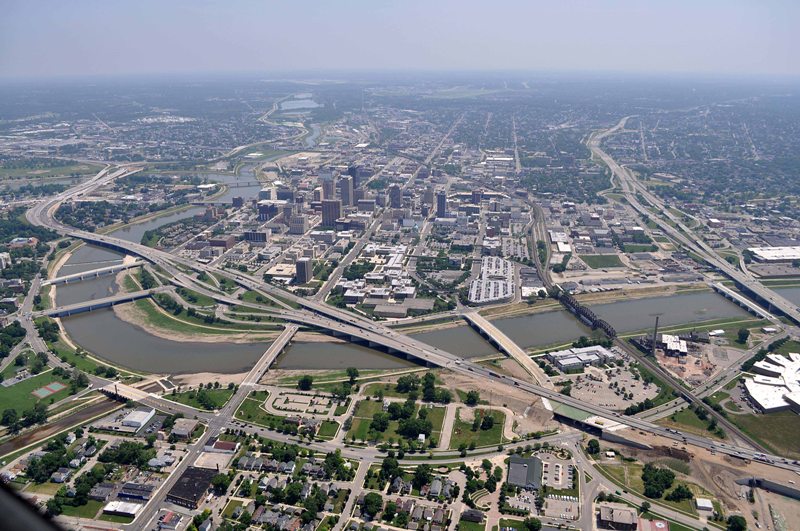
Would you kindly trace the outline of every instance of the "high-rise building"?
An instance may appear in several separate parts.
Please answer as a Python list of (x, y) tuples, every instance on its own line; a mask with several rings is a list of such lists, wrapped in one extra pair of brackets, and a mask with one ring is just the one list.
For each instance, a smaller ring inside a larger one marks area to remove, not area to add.
[(350, 176), (345, 176), (339, 181), (340, 189), (340, 195), (343, 206), (352, 206), (354, 203), (354, 187), (353, 178)]
[(322, 225), (325, 227), (333, 227), (337, 219), (341, 217), (342, 206), (340, 200), (332, 199), (323, 199), (322, 204)]
[(394, 184), (389, 187), (389, 202), (391, 208), (402, 208), (402, 189), (396, 184)]
[(305, 284), (309, 282), (313, 279), (313, 260), (307, 257), (297, 259), (296, 264), (296, 272), (295, 279), (297, 284)]
[(446, 217), (447, 213), (447, 195), (445, 191), (439, 191), (436, 196), (436, 218), (442, 218)]
[(301, 235), (306, 233), (309, 229), (309, 224), (308, 219), (305, 215), (301, 214), (294, 214), (285, 220), (287, 225), (289, 234), (296, 235)]
[(334, 176), (329, 177), (331, 178), (323, 179), (322, 182), (322, 199), (335, 199), (336, 180)]
[(482, 190), (478, 189), (479, 190), (473, 190), (471, 200), (473, 204), (480, 204), (482, 200), (483, 193)]
[(433, 187), (427, 187), (425, 191), (423, 192), (422, 203), (428, 206), (434, 206), (434, 191)]

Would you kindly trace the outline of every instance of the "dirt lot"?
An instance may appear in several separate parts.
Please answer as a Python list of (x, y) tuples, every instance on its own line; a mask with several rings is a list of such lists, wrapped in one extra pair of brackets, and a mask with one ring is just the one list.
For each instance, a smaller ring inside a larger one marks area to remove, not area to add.
[(514, 420), (517, 424), (516, 432), (520, 434), (557, 428), (560, 424), (553, 420), (552, 412), (545, 409), (540, 399), (523, 392), (483, 380), (479, 380), (458, 374), (442, 374), (444, 384), (452, 390), (459, 390), (465, 392), (472, 390), (480, 391), (481, 400), (486, 400), (490, 405), (499, 406), (504, 406), (514, 412)]
[[(757, 513), (762, 524), (769, 518), (769, 505), (773, 505), (773, 510), (777, 510), (789, 525), (786, 529), (793, 529), (792, 522), (800, 521), (800, 502), (772, 493), (756, 489), (756, 504), (750, 504), (746, 497), (747, 489), (735, 483), (736, 479), (748, 477), (762, 477), (785, 483), (791, 481), (798, 482), (800, 476), (791, 471), (775, 468), (756, 462), (750, 462), (720, 454), (713, 455), (708, 451), (691, 446), (686, 446), (690, 456), (689, 463), (691, 470), (689, 479), (711, 492), (720, 500), (726, 514), (742, 514), (748, 521), (749, 528), (756, 529), (756, 521), (753, 512)], [(626, 456), (634, 457), (644, 462), (650, 462), (664, 458), (656, 451), (635, 449), (625, 446), (609, 444), (604, 441), (602, 446), (614, 449)], [(633, 439), (655, 446), (671, 447), (673, 441), (649, 434), (643, 435), (631, 429), (625, 432)]]

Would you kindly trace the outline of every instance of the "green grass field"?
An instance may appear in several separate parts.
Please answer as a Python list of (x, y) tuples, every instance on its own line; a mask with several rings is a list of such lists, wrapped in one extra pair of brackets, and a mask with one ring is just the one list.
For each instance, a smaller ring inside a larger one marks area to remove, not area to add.
[(624, 252), (628, 253), (651, 252), (654, 251), (652, 244), (624, 244)]
[(701, 420), (690, 408), (686, 408), (668, 417), (656, 422), (660, 425), (685, 431), (699, 435), (721, 439), (717, 432), (708, 431), (709, 420)]
[(11, 168), (0, 166), (0, 179), (7, 179), (11, 177), (22, 177), (28, 181), (58, 177), (71, 177), (72, 174), (85, 175), (93, 174), (98, 172), (102, 166), (82, 163), (75, 163), (77, 164), (57, 166), (46, 168)]
[(323, 439), (331, 439), (335, 436), (339, 429), (339, 424), (338, 422), (326, 420), (322, 424), (319, 429), (317, 436)]
[(775, 413), (761, 414), (729, 414), (728, 419), (750, 436), (768, 448), (772, 448), (777, 454), (796, 459), (800, 459), (800, 448), (797, 443), (800, 438), (800, 417), (791, 411), (784, 411)]
[(485, 524), (480, 524), (473, 522), (468, 521), (461, 519), (458, 524), (458, 531), (485, 531)]
[(58, 401), (69, 396), (70, 392), (69, 386), (70, 384), (69, 379), (61, 377), (54, 376), (50, 370), (47, 371), (9, 387), (4, 387), (0, 386), (0, 403), (3, 409), (10, 408), (15, 409), (20, 414), (24, 411), (34, 406), (39, 400), (32, 392), (44, 386), (54, 382), (58, 382), (66, 386), (65, 388), (42, 399), (45, 404)]
[(478, 447), (499, 444), (503, 442), (503, 428), (505, 420), (505, 414), (500, 411), (496, 411), (481, 409), (476, 409), (474, 414), (479, 415), (490, 414), (494, 419), (494, 424), (492, 428), (488, 430), (483, 430), (479, 428), (477, 431), (472, 431), (472, 423), (461, 420), (460, 415), (460, 411), (453, 425), (453, 430), (450, 443), (450, 449), (456, 449), (462, 444), (469, 444), (474, 442), (475, 446)]
[(63, 514), (66, 516), (78, 517), (79, 518), (93, 519), (103, 506), (103, 502), (95, 500), (89, 500), (85, 505), (77, 506), (63, 505)]
[(595, 269), (622, 267), (624, 266), (618, 255), (614, 254), (608, 255), (578, 255), (590, 268)]
[[(179, 393), (165, 395), (165, 398), (177, 402), (199, 409), (207, 409), (199, 402), (195, 391), (187, 391)], [(210, 409), (218, 409), (225, 405), (234, 393), (233, 389), (221, 388), (217, 389), (206, 390), (208, 397), (213, 401), (216, 406)]]

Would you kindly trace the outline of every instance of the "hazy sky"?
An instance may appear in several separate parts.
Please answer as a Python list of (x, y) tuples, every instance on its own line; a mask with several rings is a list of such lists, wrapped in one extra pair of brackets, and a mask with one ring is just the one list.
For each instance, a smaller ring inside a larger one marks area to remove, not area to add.
[(395, 0), (3, 0), (0, 21), (0, 77), (247, 71), (259, 72), (322, 69), (570, 70), (800, 75), (800, 1), (794, 0)]

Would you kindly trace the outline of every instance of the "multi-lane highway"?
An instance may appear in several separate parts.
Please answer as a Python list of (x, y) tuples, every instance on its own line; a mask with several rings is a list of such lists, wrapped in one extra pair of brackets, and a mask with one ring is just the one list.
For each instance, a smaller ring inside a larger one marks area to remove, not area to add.
[[(287, 300), (303, 309), (299, 310), (255, 305), (231, 299), (236, 304), (257, 307), (287, 322), (319, 328), (338, 335), (356, 337), (380, 346), (471, 377), (484, 378), (560, 403), (566, 404), (598, 416), (615, 420), (642, 431), (735, 456), (753, 459), (760, 457), (760, 453), (749, 448), (726, 445), (710, 439), (665, 428), (644, 420), (631, 417), (622, 417), (614, 412), (561, 394), (531, 382), (498, 374), (485, 367), (439, 348), (433, 347), (373, 321), (315, 300), (299, 297), (240, 273), (234, 273), (197, 263), (138, 244), (105, 235), (76, 230), (54, 220), (54, 214), (61, 202), (87, 192), (135, 169), (121, 168), (111, 171), (106, 169), (93, 179), (36, 206), (28, 211), (28, 219), (32, 222), (85, 241), (115, 248), (138, 256), (163, 268), (180, 282), (207, 291), (207, 286), (199, 286), (197, 280), (180, 270), (176, 266), (225, 276), (245, 288)], [(211, 433), (216, 432), (229, 421), (238, 404), (245, 398), (245, 386), (223, 410), (213, 417)], [(775, 456), (763, 457), (773, 465), (800, 471), (800, 467)], [(224, 302), (224, 295), (217, 294), (215, 298)]]
[[(616, 162), (601, 146), (603, 140), (623, 129), (629, 117), (624, 117), (620, 122), (610, 129), (594, 133), (588, 140), (587, 145), (593, 154), (605, 163), (614, 175), (618, 178), (627, 202), (642, 215), (648, 216), (666, 234), (689, 250), (695, 253), (711, 266), (736, 282), (772, 307), (778, 310), (796, 323), (800, 323), (800, 311), (797, 306), (753, 278), (748, 274), (733, 266), (723, 259), (700, 237), (695, 234), (684, 222), (682, 218), (674, 214), (662, 201), (637, 180), (630, 170)], [(640, 202), (640, 197), (656, 209), (657, 215)]]

